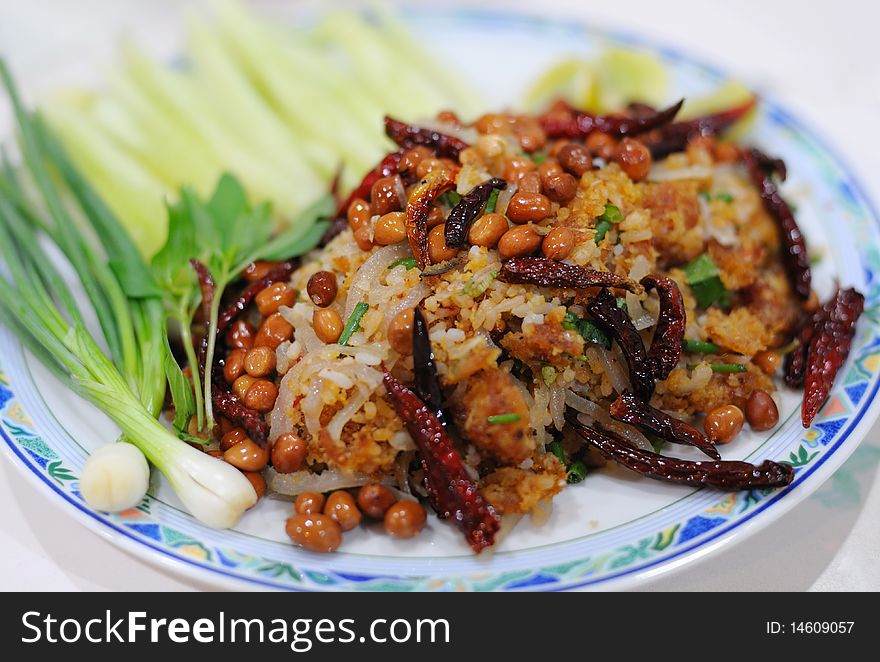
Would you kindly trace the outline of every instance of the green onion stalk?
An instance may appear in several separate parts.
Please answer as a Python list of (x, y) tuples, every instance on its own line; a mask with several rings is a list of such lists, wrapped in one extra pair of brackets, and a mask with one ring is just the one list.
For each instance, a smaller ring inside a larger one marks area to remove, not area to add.
[[(39, 199), (35, 205), (9, 162), (4, 158), (0, 182), (0, 246), (5, 269), (0, 278), (0, 320), (16, 333), (26, 347), (72, 390), (105, 412), (122, 430), (121, 443), (105, 446), (91, 455), (81, 475), (80, 490), (87, 503), (100, 510), (120, 510), (137, 505), (146, 493), (149, 475), (147, 459), (164, 474), (188, 510), (206, 525), (230, 528), (257, 499), (251, 484), (237, 469), (182, 442), (158, 421), (168, 381), (176, 395), (184, 378), (170, 354), (161, 294), (150, 271), (121, 225), (72, 165), (39, 119), (25, 111), (6, 65), (0, 59), (0, 76), (6, 88), (19, 126), (23, 158)], [(65, 281), (47, 256), (40, 242), (48, 238), (69, 260), (97, 316), (110, 355), (105, 354), (84, 323), (83, 314)], [(96, 247), (67, 207), (73, 201), (101, 244)]]

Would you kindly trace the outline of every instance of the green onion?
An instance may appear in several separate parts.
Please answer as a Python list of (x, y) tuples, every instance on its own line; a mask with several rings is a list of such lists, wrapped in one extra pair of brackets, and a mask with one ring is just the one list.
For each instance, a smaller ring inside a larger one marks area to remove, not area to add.
[(567, 466), (565, 455), (563, 450), (562, 445), (559, 441), (552, 441), (547, 447), (548, 451), (552, 453), (559, 461), (563, 466)]
[(444, 204), (450, 207), (455, 207), (461, 200), (463, 197), (454, 190), (450, 190), (445, 193), (438, 198)]
[(595, 232), (594, 241), (597, 245), (602, 241), (607, 233), (612, 227), (610, 222), (606, 221), (600, 221), (595, 227)]
[(498, 196), (499, 198), (500, 191), (499, 189), (493, 188), (490, 194), (485, 207), (485, 214), (493, 213), (496, 211)]
[(412, 269), (417, 267), (417, 260), (413, 257), (406, 257), (398, 260), (389, 265), (388, 269), (392, 269), (398, 266), (404, 266), (407, 270)]
[(735, 363), (729, 363), (727, 364), (713, 364), (710, 366), (713, 371), (719, 373), (742, 373), (747, 371), (745, 364)]
[(706, 342), (688, 339), (685, 339), (682, 346), (684, 350), (698, 353), (713, 354), (717, 354), (720, 350), (719, 346), (711, 342)]
[(570, 484), (575, 484), (581, 482), (586, 478), (588, 471), (587, 466), (582, 461), (578, 460), (570, 465), (567, 476), (567, 482)]
[(487, 422), (491, 424), (499, 424), (514, 423), (519, 421), (521, 417), (518, 413), (506, 413), (504, 414), (492, 415), (487, 417)]
[(557, 375), (556, 369), (552, 366), (543, 366), (541, 369), (541, 375), (544, 382), (546, 386), (550, 386), (556, 381)]
[(729, 204), (734, 202), (734, 196), (730, 193), (726, 192), (723, 192), (716, 194), (715, 198)]
[(616, 304), (618, 308), (628, 313), (628, 308), (625, 297), (616, 297)]
[(474, 278), (469, 279), (463, 288), (462, 293), (467, 296), (474, 298), (483, 294), (497, 277), (499, 272), (497, 271), (493, 271), (482, 278), (478, 280)]
[(606, 203), (604, 213), (597, 218), (598, 221), (604, 221), (613, 224), (620, 223), (624, 218), (619, 208), (612, 204), (607, 204)]
[(361, 320), (369, 308), (368, 304), (364, 302), (359, 302), (355, 307), (344, 327), (343, 331), (338, 340), (338, 344), (342, 345), (346, 345), (354, 333), (358, 330)]
[[(73, 391), (99, 408), (122, 429), (121, 443), (105, 445), (90, 455), (80, 476), (80, 491), (86, 502), (96, 509), (117, 511), (137, 505), (146, 493), (149, 477), (148, 458), (165, 476), (178, 496), (194, 516), (211, 527), (230, 528), (257, 499), (253, 488), (238, 470), (183, 443), (156, 419), (165, 395), (165, 381), (170, 359), (158, 286), (121, 224), (73, 166), (45, 127), (25, 110), (4, 62), (0, 59), (0, 75), (10, 97), (21, 136), (21, 150), (35, 186), (35, 204), (10, 176), (8, 168), (1, 175), (3, 190), (12, 189), (13, 195), (0, 197), (0, 251), (5, 265), (0, 280), (0, 319), (6, 321), (27, 347), (38, 348), (36, 356)], [(72, 261), (79, 285), (85, 290), (100, 323), (103, 339), (93, 338), (66, 281), (43, 250), (48, 240)], [(61, 202), (76, 204), (76, 219)], [(103, 341), (111, 349), (109, 358), (99, 346)], [(111, 258), (100, 257), (96, 240)], [(60, 177), (50, 177), (50, 164)], [(90, 227), (81, 230), (80, 216)]]
[(611, 349), (611, 342), (607, 335), (597, 326), (591, 320), (581, 319), (568, 310), (561, 324), (564, 329), (576, 332), (589, 342), (601, 345), (607, 349)]
[(719, 276), (719, 269), (708, 253), (704, 253), (684, 266), (686, 281), (692, 290), (700, 308), (707, 308), (716, 302), (724, 308), (729, 304), (729, 294)]
[(708, 191), (698, 191), (698, 196), (707, 202), (710, 201), (711, 197), (711, 193)]
[(545, 161), (547, 157), (546, 155), (538, 153), (539, 154), (534, 154), (530, 157), (534, 163), (539, 165)]

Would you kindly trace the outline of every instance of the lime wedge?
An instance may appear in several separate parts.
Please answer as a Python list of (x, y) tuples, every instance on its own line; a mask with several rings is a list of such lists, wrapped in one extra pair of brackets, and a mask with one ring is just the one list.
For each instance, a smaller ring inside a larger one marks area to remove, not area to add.
[(542, 112), (552, 103), (561, 98), (577, 108), (591, 111), (596, 105), (596, 73), (594, 63), (584, 60), (572, 58), (560, 62), (552, 66), (529, 87), (523, 97), (522, 103), (525, 110), (532, 112)]
[[(753, 98), (754, 94), (741, 83), (734, 81), (727, 81), (708, 95), (686, 99), (677, 119), (684, 120), (724, 111), (741, 105)], [(748, 131), (755, 119), (756, 111), (752, 109), (724, 135), (731, 140), (738, 140)]]
[(618, 49), (607, 49), (597, 61), (598, 84), (598, 100), (601, 111), (621, 110), (627, 103), (638, 102), (659, 106), (666, 100), (667, 94), (668, 77), (663, 63), (655, 56), (642, 52)]

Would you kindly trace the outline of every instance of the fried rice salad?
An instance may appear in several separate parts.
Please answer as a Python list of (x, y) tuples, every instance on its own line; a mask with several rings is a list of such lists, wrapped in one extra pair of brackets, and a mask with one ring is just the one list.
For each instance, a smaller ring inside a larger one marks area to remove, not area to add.
[[(450, 112), (416, 127), (386, 117), (386, 133), (398, 145), (345, 200), (340, 199), (336, 218), (319, 247), (296, 264), (256, 263), (246, 273), (256, 302), (228, 326), (222, 370), (228, 396), (266, 421), (269, 430), (243, 426), (234, 411), (221, 420), (219, 455), (240, 447), (246, 436), (254, 440), (252, 452), (266, 456), (243, 470), (263, 470), (258, 490), (296, 500), (286, 531), (295, 543), (315, 551), (332, 551), (362, 518), (382, 520), (391, 536), (413, 537), (425, 526), (427, 506), (459, 529), (476, 553), (494, 544), (503, 519), (548, 509), (555, 495), (611, 460), (653, 479), (731, 490), (786, 486), (793, 478), (792, 466), (768, 461), (758, 466), (721, 457), (720, 449), (747, 424), (756, 431), (771, 430), (779, 420), (776, 373), (792, 386), (807, 385), (802, 419), (806, 427), (827, 395), (831, 380), (815, 376), (833, 337), (845, 356), (863, 300), (855, 290), (842, 290), (822, 306), (812, 290), (805, 241), (775, 183), (786, 175), (782, 161), (724, 139), (724, 131), (754, 108), (753, 101), (721, 113), (688, 121), (674, 120), (681, 103), (663, 110), (633, 105), (625, 113), (597, 117), (558, 102), (542, 115), (488, 114), (467, 125)], [(693, 447), (706, 456), (702, 461), (675, 458), (675, 445)]]

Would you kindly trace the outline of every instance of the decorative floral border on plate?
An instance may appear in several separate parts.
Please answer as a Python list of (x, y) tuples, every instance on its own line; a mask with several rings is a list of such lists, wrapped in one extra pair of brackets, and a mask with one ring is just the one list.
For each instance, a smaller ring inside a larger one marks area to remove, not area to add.
[[(612, 580), (641, 573), (710, 546), (759, 515), (802, 484), (841, 448), (864, 418), (873, 416), (879, 407), (871, 406), (880, 384), (880, 251), (878, 247), (880, 220), (854, 178), (811, 131), (777, 105), (764, 100), (768, 120), (786, 132), (792, 139), (818, 146), (812, 155), (827, 164), (828, 185), (838, 192), (841, 204), (847, 208), (852, 231), (859, 241), (866, 296), (866, 311), (850, 358), (817, 422), (786, 448), (787, 454), (776, 458), (794, 465), (796, 473), (794, 483), (782, 491), (761, 490), (724, 494), (698, 513), (595, 555), (543, 567), (440, 576), (432, 575), (402, 576), (338, 572), (304, 561), (297, 565), (283, 559), (264, 557), (244, 552), (234, 544), (219, 543), (179, 525), (172, 526), (155, 512), (157, 502), (149, 496), (136, 508), (116, 514), (93, 513), (79, 495), (77, 474), (40, 433), (16, 395), (10, 377), (0, 369), (0, 435), (19, 465), (70, 506), (93, 527), (114, 533), (111, 539), (129, 548), (148, 549), (180, 568), (180, 564), (208, 572), (208, 579), (227, 579), (226, 583), (292, 590), (362, 590), (387, 591), (438, 590), (560, 590), (592, 585), (606, 585)], [(519, 22), (538, 28), (559, 26), (551, 21), (491, 12), (460, 11), (443, 13), (447, 19), (489, 22)], [(631, 36), (590, 31), (594, 35), (637, 46), (651, 46), (667, 59), (699, 66), (694, 59)], [(702, 67), (719, 79), (725, 76), (707, 67)]]

